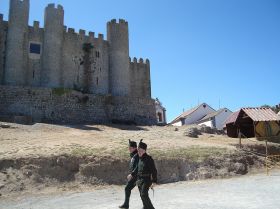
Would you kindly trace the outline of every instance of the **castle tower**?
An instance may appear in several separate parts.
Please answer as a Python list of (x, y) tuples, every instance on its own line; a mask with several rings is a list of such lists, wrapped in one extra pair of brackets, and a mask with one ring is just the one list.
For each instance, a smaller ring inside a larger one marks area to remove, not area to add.
[(26, 82), (26, 73), (28, 57), (28, 30), (29, 10), (30, 4), (29, 0), (10, 0), (9, 18), (7, 39), (6, 54), (6, 58), (5, 73), (4, 83), (8, 85), (24, 85)]
[(56, 9), (54, 4), (49, 4), (45, 10), (44, 29), (45, 29), (44, 33), (43, 50), (42, 64), (41, 79), (41, 85), (44, 87), (62, 87), (61, 74), (62, 74), (61, 69), (62, 64), (61, 62), (63, 41), (64, 29), (64, 12), (63, 7), (59, 4)]
[(129, 59), (129, 46), (128, 23), (125, 21), (120, 19), (118, 24), (115, 19), (107, 23), (107, 39), (109, 43), (109, 57), (110, 79), (110, 90), (112, 95), (117, 96), (125, 96), (130, 94), (130, 90)]

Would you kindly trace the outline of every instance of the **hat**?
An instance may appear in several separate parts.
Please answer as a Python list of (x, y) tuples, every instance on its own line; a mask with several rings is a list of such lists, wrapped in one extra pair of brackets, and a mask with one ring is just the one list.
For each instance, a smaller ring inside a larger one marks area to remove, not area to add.
[(143, 139), (141, 139), (138, 145), (138, 149), (139, 148), (146, 150), (147, 148), (147, 144), (143, 142), (142, 143)]
[(129, 138), (129, 147), (132, 147), (137, 148), (137, 143), (135, 141), (131, 141)]

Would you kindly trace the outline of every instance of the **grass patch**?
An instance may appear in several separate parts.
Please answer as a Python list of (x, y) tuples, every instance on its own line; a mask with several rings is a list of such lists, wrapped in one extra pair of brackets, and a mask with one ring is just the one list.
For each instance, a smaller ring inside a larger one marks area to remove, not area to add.
[(61, 96), (68, 93), (72, 92), (72, 90), (71, 89), (59, 88), (53, 88), (52, 91), (53, 96), (54, 95)]
[[(210, 157), (217, 157), (232, 153), (232, 151), (225, 148), (210, 147), (192, 146), (192, 147), (173, 149), (152, 149), (147, 152), (155, 159), (184, 159), (195, 162), (202, 162)], [(72, 156), (80, 157), (87, 156), (110, 156), (117, 159), (129, 159), (129, 155), (128, 151), (127, 146), (122, 145), (111, 150), (107, 150), (104, 146), (104, 148), (96, 148), (78, 147), (72, 148), (66, 151), (68, 153)]]
[(70, 150), (70, 155), (73, 156), (81, 157), (84, 156), (98, 156), (102, 154), (102, 149), (93, 148), (77, 147), (78, 148), (74, 148)]
[(207, 147), (193, 146), (191, 147), (166, 150), (151, 150), (150, 152), (153, 157), (154, 158), (163, 159), (161, 158), (172, 159), (176, 159), (181, 158), (189, 160), (195, 162), (202, 162), (206, 159), (210, 157), (217, 156), (222, 156), (230, 153), (230, 150), (229, 150), (225, 148)]

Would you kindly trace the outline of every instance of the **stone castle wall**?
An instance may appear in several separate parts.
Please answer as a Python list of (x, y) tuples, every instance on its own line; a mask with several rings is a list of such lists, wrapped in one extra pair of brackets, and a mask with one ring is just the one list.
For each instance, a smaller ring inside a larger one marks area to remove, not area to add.
[(0, 115), (19, 116), (31, 116), (35, 122), (73, 123), (71, 124), (86, 123), (104, 123), (111, 122), (115, 120), (128, 122), (134, 122), (139, 125), (151, 125), (156, 124), (156, 117), (154, 100), (146, 98), (119, 97), (113, 96), (100, 96), (89, 94), (84, 94), (71, 90), (40, 88), (20, 87), (0, 86), (0, 87)]
[(3, 20), (3, 15), (0, 14), (0, 85), (3, 84), (4, 80), (4, 71), (5, 55), (5, 46), (7, 30), (8, 26), (8, 22)]
[[(3, 15), (0, 14), (0, 86), (0, 115), (18, 115), (31, 116), (36, 121), (63, 122), (67, 123), (108, 122), (115, 120), (134, 121), (139, 124), (156, 124), (156, 120), (154, 102), (151, 98), (150, 64), (148, 60), (144, 62), (142, 58), (138, 61), (135, 57), (132, 62), (129, 56), (129, 41), (128, 22), (122, 19), (118, 20), (113, 19), (107, 23), (107, 41), (102, 33), (95, 36), (94, 32), (87, 33), (83, 30), (76, 31), (72, 28), (64, 27), (64, 10), (61, 5), (49, 4), (45, 10), (44, 26), (40, 27), (39, 21), (34, 21), (32, 26), (28, 26), (30, 0), (10, 0), (9, 21), (3, 21)], [(69, 92), (62, 95), (55, 95), (56, 90)], [(88, 99), (85, 103), (84, 98)]]
[[(72, 28), (67, 28), (64, 24), (64, 10), (61, 5), (49, 4), (45, 10), (44, 27), (40, 27), (40, 23), (35, 20), (32, 26), (28, 26), (30, 0), (10, 0), (9, 23), (5, 22), (2, 15), (0, 17), (0, 49), (6, 57), (6, 61), (1, 58), (0, 63), (3, 62), (0, 69), (0, 76), (5, 78), (0, 80), (2, 84), (16, 86), (26, 86), (56, 88), (69, 88), (78, 89), (93, 94), (111, 94), (115, 96), (139, 96), (150, 97), (150, 68), (143, 65), (140, 60), (137, 66), (132, 64), (129, 57), (129, 39), (128, 22), (122, 19), (118, 21), (114, 19), (107, 23), (107, 40), (104, 40), (104, 34), (98, 34), (96, 38), (93, 32), (86, 33), (83, 29), (77, 32)], [(39, 53), (31, 51), (32, 45), (40, 48)], [(142, 74), (139, 69), (144, 69)]]
[(132, 80), (130, 88), (133, 96), (138, 97), (150, 98), (151, 96), (151, 87), (150, 82), (151, 84), (150, 77), (150, 64), (148, 58), (144, 63), (144, 60), (140, 58), (138, 62), (136, 58), (134, 58), (132, 63), (130, 59), (130, 80)]

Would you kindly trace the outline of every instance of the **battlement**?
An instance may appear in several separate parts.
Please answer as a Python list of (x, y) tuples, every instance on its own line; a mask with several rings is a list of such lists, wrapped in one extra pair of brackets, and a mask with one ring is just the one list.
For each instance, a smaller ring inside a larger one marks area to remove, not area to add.
[(95, 32), (90, 31), (88, 34), (88, 35), (90, 39), (94, 39), (95, 37)]
[(51, 9), (54, 10), (52, 9), (60, 11), (64, 11), (63, 6), (62, 7), (59, 3), (57, 6), (57, 8), (54, 3), (50, 3), (52, 4), (47, 4), (49, 5), (45, 8), (47, 9)]
[(79, 30), (79, 35), (81, 36), (85, 36), (86, 35), (86, 31), (82, 29)]
[(119, 19), (118, 22), (116, 19), (112, 19), (112, 20), (106, 23), (109, 25), (128, 25), (128, 22), (123, 19)]
[(67, 32), (71, 34), (78, 34), (76, 33), (74, 28), (68, 28)]
[(131, 64), (138, 65), (145, 65), (149, 66), (150, 64), (150, 63), (149, 59), (146, 59), (145, 62), (143, 58), (140, 58), (138, 61), (136, 57), (133, 58), (133, 60), (132, 62), (130, 57), (129, 56), (129, 61)]
[(38, 21), (33, 21), (33, 27), (35, 30), (40, 28), (40, 22)]
[(99, 40), (104, 40), (104, 34), (100, 34), (99, 32), (98, 37)]
[(17, 6), (29, 6), (30, 0), (11, 0), (10, 2), (11, 6), (14, 6), (12, 7)]

